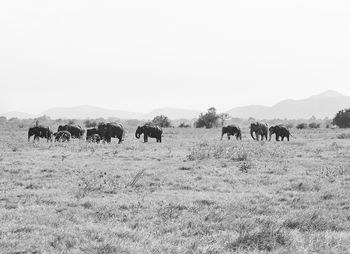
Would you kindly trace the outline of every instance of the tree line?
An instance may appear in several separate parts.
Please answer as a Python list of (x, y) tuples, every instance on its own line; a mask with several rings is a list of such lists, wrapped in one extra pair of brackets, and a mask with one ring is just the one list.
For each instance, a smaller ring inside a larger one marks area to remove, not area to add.
[[(171, 127), (188, 128), (192, 127), (199, 128), (215, 128), (231, 122), (237, 124), (246, 125), (257, 120), (251, 117), (247, 119), (236, 118), (232, 118), (228, 115), (224, 113), (217, 113), (216, 107), (210, 107), (205, 113), (201, 113), (196, 119), (191, 120), (175, 120), (171, 121), (167, 116), (163, 115), (155, 116), (152, 120), (148, 121), (163, 128)], [(95, 127), (104, 122), (121, 122), (127, 126), (135, 126), (140, 125), (143, 121), (135, 119), (123, 120), (116, 118), (112, 118), (104, 119), (104, 118), (80, 120), (74, 119), (60, 119), (52, 120), (50, 117), (44, 116), (34, 119), (23, 119), (13, 118), (7, 119), (6, 117), (0, 116), (0, 124), (8, 123), (12, 126), (16, 125), (21, 128), (28, 127), (37, 121), (41, 123), (53, 123), (60, 124), (64, 123), (73, 124), (79, 124), (83, 125), (87, 128)], [(302, 120), (280, 119), (265, 120), (270, 124), (276, 124), (283, 123), (289, 128), (305, 129), (309, 128), (311, 129), (320, 128), (322, 124), (326, 128), (334, 126), (341, 128), (350, 128), (350, 108), (338, 111), (333, 119), (326, 118), (322, 120), (312, 117), (306, 122)]]

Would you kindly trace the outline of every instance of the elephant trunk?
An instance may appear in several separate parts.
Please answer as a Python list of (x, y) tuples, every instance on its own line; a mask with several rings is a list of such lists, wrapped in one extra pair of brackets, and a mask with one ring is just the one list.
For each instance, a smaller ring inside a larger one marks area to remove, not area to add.
[(140, 138), (140, 134), (137, 130), (135, 133), (135, 136), (138, 140)]
[(271, 141), (271, 139), (273, 132), (270, 131), (269, 134), (269, 141)]

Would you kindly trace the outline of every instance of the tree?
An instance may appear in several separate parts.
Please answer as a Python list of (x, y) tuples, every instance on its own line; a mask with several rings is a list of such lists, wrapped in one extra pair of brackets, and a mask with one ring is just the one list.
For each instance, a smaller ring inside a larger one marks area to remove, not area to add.
[(333, 119), (332, 123), (340, 128), (350, 128), (350, 109), (342, 109), (344, 110), (340, 110)]
[(215, 107), (210, 107), (212, 108), (209, 108), (207, 113), (203, 114), (203, 113), (200, 114), (198, 119), (196, 120), (195, 125), (196, 128), (200, 128), (204, 127), (209, 128), (217, 127), (218, 125), (218, 120), (220, 119), (220, 115), (217, 114), (216, 111)]
[(221, 122), (221, 124), (220, 122), (221, 126), (224, 126), (225, 125), (225, 121), (230, 119), (230, 117), (227, 113), (223, 113), (219, 115), (219, 118)]
[(152, 121), (152, 123), (157, 125), (161, 127), (170, 127), (171, 125), (171, 123), (167, 116), (161, 115), (154, 117)]

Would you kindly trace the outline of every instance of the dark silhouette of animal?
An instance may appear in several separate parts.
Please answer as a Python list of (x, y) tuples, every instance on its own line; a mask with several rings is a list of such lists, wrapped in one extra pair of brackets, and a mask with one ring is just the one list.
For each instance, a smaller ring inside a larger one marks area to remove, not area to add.
[(70, 141), (71, 137), (71, 133), (69, 131), (63, 130), (64, 131), (59, 131), (53, 134), (55, 138), (55, 141), (65, 142), (66, 141)]
[(98, 134), (92, 134), (92, 136), (91, 134), (87, 140), (91, 142), (100, 143), (101, 139), (101, 136)]
[(161, 128), (157, 125), (156, 125), (148, 123), (142, 126), (138, 126), (135, 133), (135, 137), (138, 139), (139, 139), (141, 134), (145, 135), (144, 136), (144, 142), (148, 142), (148, 137), (152, 138), (156, 138), (157, 143), (162, 141), (162, 134), (163, 132)]
[(40, 126), (41, 125), (29, 128), (28, 133), (28, 142), (30, 141), (30, 137), (33, 136), (34, 136), (33, 142), (35, 142), (35, 140), (39, 141), (39, 138), (45, 138), (48, 140), (46, 141), (52, 140), (52, 133), (48, 127)]
[(67, 131), (71, 134), (71, 138), (82, 138), (84, 134), (84, 130), (78, 125), (72, 125), (68, 124), (63, 126), (60, 125), (58, 128), (58, 132), (61, 131)]
[(229, 125), (227, 126), (222, 127), (222, 131), (221, 140), (223, 139), (224, 134), (227, 134), (228, 139), (230, 139), (231, 134), (232, 136), (236, 136), (237, 141), (239, 139), (241, 140), (242, 138), (241, 133), (241, 129), (237, 126), (233, 125)]
[[(255, 123), (251, 123), (250, 127), (250, 131), (251, 137), (255, 140), (259, 141), (259, 136), (261, 136), (261, 140), (264, 140), (264, 137), (267, 141), (268, 137), (268, 127), (266, 123), (256, 122)], [(253, 134), (255, 134), (255, 138), (254, 136)]]
[(87, 129), (86, 132), (86, 140), (92, 139), (91, 138), (91, 136), (95, 134), (99, 134), (97, 135), (101, 136), (100, 133), (99, 129), (97, 128), (90, 128), (92, 129)]
[(98, 129), (99, 133), (98, 133), (105, 142), (106, 140), (108, 144), (109, 142), (110, 144), (112, 136), (114, 138), (118, 138), (118, 144), (120, 144), (124, 139), (125, 135), (125, 131), (122, 125), (117, 123), (109, 123), (105, 124), (100, 124), (98, 127)]
[(271, 139), (271, 137), (274, 133), (275, 135), (276, 141), (280, 141), (279, 138), (281, 137), (282, 142), (286, 137), (289, 142), (290, 134), (289, 129), (282, 125), (274, 125), (276, 126), (271, 126), (269, 129), (269, 142)]

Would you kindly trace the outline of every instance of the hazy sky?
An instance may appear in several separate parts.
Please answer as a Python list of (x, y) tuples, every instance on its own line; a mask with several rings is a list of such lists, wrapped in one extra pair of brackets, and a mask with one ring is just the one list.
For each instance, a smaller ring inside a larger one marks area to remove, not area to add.
[(282, 99), (291, 98), (302, 98), (331, 89), (350, 95), (350, 1), (295, 0), (291, 1), (203, 1), (163, 1), (89, 1), (85, 0), (67, 1), (21, 1), (0, 1), (0, 113), (13, 110), (34, 113), (38, 113), (51, 107), (88, 104), (115, 109), (146, 112), (158, 107), (177, 107), (204, 110), (213, 105), (220, 111), (227, 110), (233, 107), (251, 104), (271, 105)]

